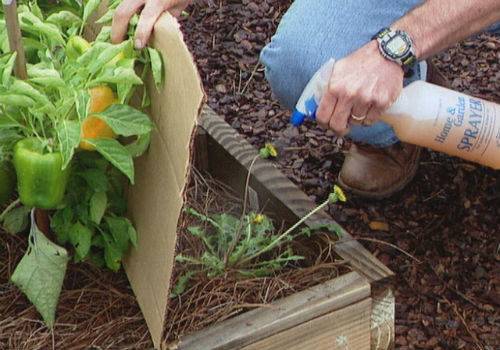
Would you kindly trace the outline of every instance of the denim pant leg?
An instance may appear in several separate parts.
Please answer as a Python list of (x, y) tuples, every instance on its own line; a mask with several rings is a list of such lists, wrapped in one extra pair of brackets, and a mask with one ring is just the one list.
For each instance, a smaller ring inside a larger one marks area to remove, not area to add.
[[(283, 18), (276, 33), (269, 44), (263, 50), (261, 54), (261, 60), (266, 69), (266, 76), (276, 97), (288, 108), (293, 108), (306, 85), (315, 72), (330, 58), (340, 59), (348, 55), (368, 42), (375, 33), (382, 28), (390, 25), (409, 11), (421, 3), (421, 0), (387, 0), (383, 2), (376, 0), (295, 0), (290, 8)], [(349, 137), (355, 141), (367, 143), (381, 147), (390, 146), (398, 141), (391, 127), (384, 123), (377, 123), (369, 127), (353, 126)], [(405, 85), (420, 77), (418, 70), (412, 80), (405, 81)]]
[(488, 32), (495, 35), (500, 36), (500, 22), (498, 22), (496, 23), (487, 29), (487, 33)]

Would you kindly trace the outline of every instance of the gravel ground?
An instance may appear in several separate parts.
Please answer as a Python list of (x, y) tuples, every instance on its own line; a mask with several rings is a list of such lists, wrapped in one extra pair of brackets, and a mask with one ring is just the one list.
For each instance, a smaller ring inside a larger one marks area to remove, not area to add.
[[(331, 214), (357, 238), (374, 238), (395, 244), (410, 254), (411, 258), (385, 245), (367, 243), (367, 247), (396, 273), (396, 348), (401, 349), (500, 349), (500, 249), (499, 242), (500, 222), (500, 200), (499, 173), (456, 159), (426, 151), (415, 180), (401, 193), (392, 198), (378, 202), (352, 197), (347, 205), (331, 208)], [(255, 146), (260, 147), (266, 142), (273, 142), (282, 150), (277, 165), (313, 199), (319, 202), (326, 197), (336, 179), (348, 144), (311, 124), (295, 129), (288, 127), (289, 112), (283, 109), (273, 97), (263, 75), (263, 68), (258, 63), (258, 54), (275, 31), (280, 18), (290, 4), (290, 0), (222, 1), (196, 5), (183, 21), (186, 38), (196, 58), (208, 97), (208, 103)], [(500, 41), (498, 37), (482, 35), (460, 44), (435, 58), (435, 62), (449, 79), (455, 89), (488, 99), (500, 102)]]

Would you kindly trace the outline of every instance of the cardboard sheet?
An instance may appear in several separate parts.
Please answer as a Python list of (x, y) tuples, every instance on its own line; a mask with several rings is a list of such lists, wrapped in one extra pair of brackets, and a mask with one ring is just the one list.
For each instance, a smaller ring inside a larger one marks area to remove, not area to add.
[(177, 20), (166, 13), (156, 25), (152, 45), (161, 51), (165, 65), (165, 84), (161, 91), (157, 92), (150, 78), (148, 82), (152, 103), (150, 114), (157, 128), (152, 137), (151, 145), (148, 153), (136, 162), (136, 185), (130, 189), (129, 202), (131, 218), (136, 226), (139, 236), (138, 248), (131, 251), (125, 262), (125, 269), (152, 336), (155, 347), (160, 348), (167, 306), (175, 252), (178, 219), (183, 205), (183, 190), (186, 185), (190, 158), (190, 147), (197, 120), (204, 98), (201, 81), (191, 55), (185, 44)]

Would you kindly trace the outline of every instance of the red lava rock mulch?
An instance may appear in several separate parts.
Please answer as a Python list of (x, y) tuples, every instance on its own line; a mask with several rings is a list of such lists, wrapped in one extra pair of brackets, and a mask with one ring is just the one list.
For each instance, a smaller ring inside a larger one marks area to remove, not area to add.
[[(432, 152), (425, 152), (420, 169), (414, 181), (401, 193), (387, 200), (374, 202), (352, 197), (347, 205), (331, 207), (331, 214), (358, 238), (374, 238), (395, 244), (415, 257), (411, 258), (385, 245), (366, 242), (367, 247), (396, 273), (396, 349), (480, 349), (491, 350), (500, 348), (500, 294), (500, 248), (498, 239), (500, 230), (500, 173)], [(214, 1), (195, 6), (183, 23), (186, 36), (196, 58), (208, 96), (208, 103), (255, 146), (260, 147), (266, 142), (274, 142), (281, 148), (281, 155), (277, 162), (280, 168), (315, 200), (320, 201), (327, 196), (342, 164), (345, 145), (332, 134), (309, 124), (294, 130), (288, 126), (288, 113), (273, 99), (257, 55), (275, 31), (280, 18), (290, 4), (289, 0), (238, 1)], [(457, 45), (434, 60), (456, 89), (500, 103), (500, 42), (498, 37), (483, 35)], [(389, 231), (373, 231), (373, 220), (388, 224)]]

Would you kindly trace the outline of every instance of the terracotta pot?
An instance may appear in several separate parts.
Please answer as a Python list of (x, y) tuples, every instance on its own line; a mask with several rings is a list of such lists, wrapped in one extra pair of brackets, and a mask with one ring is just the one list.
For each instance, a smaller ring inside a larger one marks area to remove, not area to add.
[(35, 219), (37, 226), (44, 234), (48, 235), (50, 232), (50, 220), (49, 215), (47, 210), (39, 209), (35, 209)]

